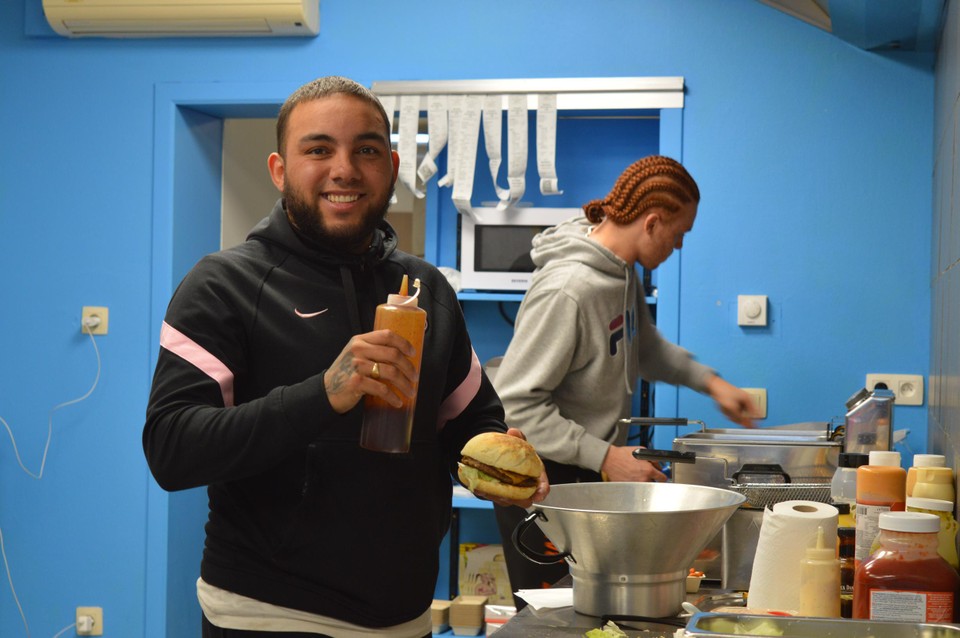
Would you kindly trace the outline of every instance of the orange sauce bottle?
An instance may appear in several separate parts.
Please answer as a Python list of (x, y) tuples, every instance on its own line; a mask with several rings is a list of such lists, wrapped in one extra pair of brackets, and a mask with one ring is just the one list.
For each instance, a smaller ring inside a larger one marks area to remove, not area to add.
[(862, 465), (857, 468), (856, 503), (856, 562), (858, 566), (870, 556), (874, 542), (879, 532), (879, 517), (881, 513), (891, 511), (904, 511), (906, 498), (905, 493), (906, 471), (900, 466), (900, 453), (893, 451), (870, 451), (868, 465)]
[[(400, 408), (394, 407), (379, 397), (366, 395), (364, 401), (364, 417), (361, 433), (360, 443), (363, 448), (381, 452), (404, 453), (409, 452), (417, 391), (415, 384), (413, 396), (404, 396), (388, 382), (384, 381), (404, 402)], [(399, 294), (389, 294), (386, 303), (379, 305), (376, 310), (374, 330), (388, 329), (407, 340), (415, 349), (415, 355), (409, 359), (419, 375), (426, 325), (426, 312), (418, 306), (420, 283), (418, 278), (413, 284), (417, 291), (412, 297), (407, 295), (408, 275), (404, 275)]]

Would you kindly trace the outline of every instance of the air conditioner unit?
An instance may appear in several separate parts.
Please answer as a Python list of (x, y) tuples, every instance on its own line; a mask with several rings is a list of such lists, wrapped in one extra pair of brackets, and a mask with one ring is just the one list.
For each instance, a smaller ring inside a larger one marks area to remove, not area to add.
[(54, 31), (68, 37), (106, 37), (129, 38), (157, 37), (262, 36), (316, 36), (319, 32), (319, 0), (42, 0), (44, 14)]

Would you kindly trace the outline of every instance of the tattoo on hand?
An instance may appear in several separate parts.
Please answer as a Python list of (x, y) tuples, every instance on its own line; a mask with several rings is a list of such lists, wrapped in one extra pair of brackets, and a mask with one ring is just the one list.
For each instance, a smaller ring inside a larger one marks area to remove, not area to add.
[(327, 393), (335, 394), (343, 391), (353, 371), (353, 356), (351, 354), (341, 361), (331, 370), (330, 385)]

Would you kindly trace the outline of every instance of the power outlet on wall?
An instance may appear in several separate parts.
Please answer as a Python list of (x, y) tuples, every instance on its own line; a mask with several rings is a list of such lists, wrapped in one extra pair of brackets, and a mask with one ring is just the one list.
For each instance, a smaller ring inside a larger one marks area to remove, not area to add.
[(103, 635), (103, 613), (101, 607), (76, 607), (76, 628), (78, 636), (99, 636)]
[(872, 391), (879, 385), (884, 386), (895, 394), (894, 405), (922, 405), (924, 392), (924, 377), (920, 375), (869, 373), (866, 377), (866, 389)]

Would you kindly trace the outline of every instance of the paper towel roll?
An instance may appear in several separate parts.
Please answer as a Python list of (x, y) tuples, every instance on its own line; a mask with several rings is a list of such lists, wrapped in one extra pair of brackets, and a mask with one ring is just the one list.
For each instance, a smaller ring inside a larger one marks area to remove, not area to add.
[(801, 606), (799, 597), (801, 563), (807, 547), (815, 547), (818, 527), (823, 526), (825, 539), (836, 539), (839, 510), (831, 505), (812, 501), (793, 500), (778, 503), (764, 511), (751, 577), (748, 596), (749, 608), (797, 612)]

